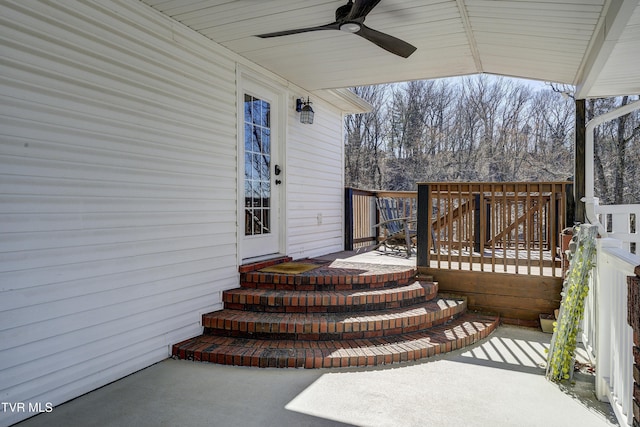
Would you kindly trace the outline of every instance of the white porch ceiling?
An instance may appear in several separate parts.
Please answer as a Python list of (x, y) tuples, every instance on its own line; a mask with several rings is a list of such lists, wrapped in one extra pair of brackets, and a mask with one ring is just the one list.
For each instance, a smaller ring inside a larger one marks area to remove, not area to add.
[(417, 47), (417, 51), (407, 59), (396, 56), (357, 36), (339, 31), (319, 31), (267, 39), (256, 38), (256, 34), (327, 24), (334, 21), (334, 10), (348, 2), (343, 0), (142, 0), (143, 2), (225, 47), (308, 90), (329, 89), (381, 83), (485, 73), (576, 85), (578, 98), (639, 94), (640, 90), (640, 0), (382, 0), (366, 18), (368, 26), (407, 41)]

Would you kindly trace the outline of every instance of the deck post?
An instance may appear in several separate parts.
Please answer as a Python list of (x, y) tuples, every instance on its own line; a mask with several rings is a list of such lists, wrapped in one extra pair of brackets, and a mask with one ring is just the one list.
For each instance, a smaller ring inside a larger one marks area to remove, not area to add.
[(573, 197), (573, 182), (566, 184), (565, 185), (564, 193), (563, 197), (565, 198), (565, 214), (566, 212), (564, 226), (569, 227), (574, 225), (575, 217), (575, 201)]
[(345, 225), (344, 236), (344, 251), (352, 251), (354, 248), (354, 222), (353, 213), (354, 215), (353, 206), (353, 188), (346, 187), (345, 190), (345, 199), (344, 210), (345, 220), (344, 227)]
[[(486, 207), (485, 226), (485, 237), (484, 235), (485, 243), (489, 238), (493, 238), (491, 231), (491, 212), (492, 204), (490, 203), (486, 203)], [(483, 203), (484, 201), (485, 200), (483, 196)]]
[[(572, 224), (575, 222), (584, 223), (586, 218), (585, 211), (585, 204), (582, 200), (585, 196), (585, 191), (586, 179), (585, 175), (586, 165), (586, 108), (584, 99), (577, 99), (575, 102), (575, 145), (574, 168), (574, 175), (573, 196), (575, 209), (573, 221), (567, 224)], [(593, 162), (593, 159), (588, 160)]]
[(430, 204), (430, 186), (427, 184), (418, 184), (417, 205), (417, 267), (428, 267), (429, 263), (430, 241), (431, 235), (430, 231), (432, 227), (431, 222), (431, 213), (429, 208)]
[(474, 252), (480, 252), (481, 228), (481, 214), (480, 216), (481, 208), (481, 201), (480, 194), (475, 194), (474, 197), (474, 247)]

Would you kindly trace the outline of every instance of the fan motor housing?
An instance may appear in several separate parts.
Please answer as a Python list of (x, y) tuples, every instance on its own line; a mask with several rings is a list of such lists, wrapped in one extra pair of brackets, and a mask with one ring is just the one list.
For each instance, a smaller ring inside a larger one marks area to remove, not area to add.
[(336, 8), (335, 17), (337, 22), (339, 22), (344, 21), (351, 11), (353, 4), (351, 1), (347, 4), (342, 6), (337, 9)]

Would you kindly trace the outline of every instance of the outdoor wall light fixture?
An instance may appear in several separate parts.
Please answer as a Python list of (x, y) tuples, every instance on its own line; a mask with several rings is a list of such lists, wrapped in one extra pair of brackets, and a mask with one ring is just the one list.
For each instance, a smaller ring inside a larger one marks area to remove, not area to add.
[(296, 101), (296, 111), (300, 113), (300, 122), (303, 124), (313, 124), (314, 112), (310, 105), (311, 103), (308, 97), (306, 101), (302, 98), (298, 98)]

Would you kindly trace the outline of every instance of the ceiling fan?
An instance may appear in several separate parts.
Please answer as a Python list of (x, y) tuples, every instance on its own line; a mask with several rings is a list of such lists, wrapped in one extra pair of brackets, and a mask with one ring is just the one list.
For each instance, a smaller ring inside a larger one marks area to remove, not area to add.
[(264, 38), (269, 38), (314, 31), (327, 30), (339, 30), (358, 35), (384, 49), (392, 53), (405, 58), (409, 57), (416, 49), (413, 45), (392, 36), (367, 27), (364, 23), (365, 18), (371, 11), (381, 0), (349, 0), (347, 4), (338, 8), (335, 13), (335, 22), (324, 25), (269, 33), (257, 35), (257, 37)]

